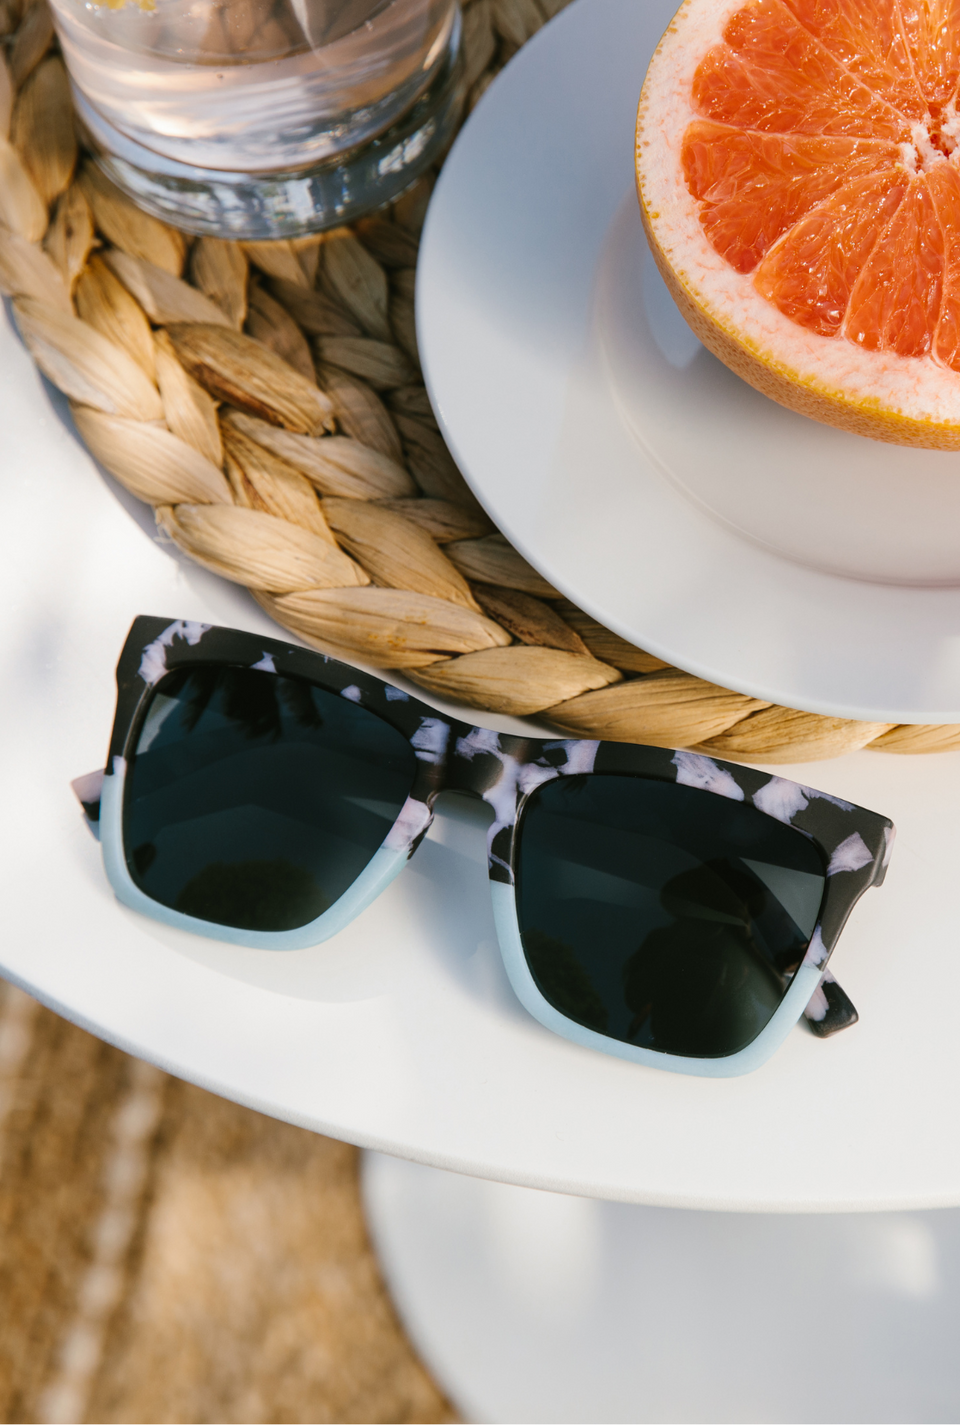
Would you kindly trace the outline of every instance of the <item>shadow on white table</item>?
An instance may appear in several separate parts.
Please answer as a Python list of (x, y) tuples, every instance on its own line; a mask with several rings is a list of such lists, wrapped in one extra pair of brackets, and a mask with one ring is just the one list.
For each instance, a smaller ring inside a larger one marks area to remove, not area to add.
[(690, 1211), (598, 1201), (475, 1179), (369, 1153), (363, 1167), (367, 1216), (384, 1271), (408, 1331), (434, 1374), (467, 1420), (499, 1422), (956, 1421), (960, 1416), (960, 1211), (783, 1215)]

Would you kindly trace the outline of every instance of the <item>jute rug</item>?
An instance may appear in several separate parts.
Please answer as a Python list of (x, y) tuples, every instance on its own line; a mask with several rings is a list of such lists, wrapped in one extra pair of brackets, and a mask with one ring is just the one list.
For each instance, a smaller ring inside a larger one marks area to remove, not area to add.
[(415, 1355), (388, 1298), (366, 1233), (358, 1189), (358, 1154), (350, 1147), (270, 1119), (182, 1083), (96, 1040), (0, 981), (0, 1417), (3, 1421), (188, 1422), (440, 1422), (457, 1418)]

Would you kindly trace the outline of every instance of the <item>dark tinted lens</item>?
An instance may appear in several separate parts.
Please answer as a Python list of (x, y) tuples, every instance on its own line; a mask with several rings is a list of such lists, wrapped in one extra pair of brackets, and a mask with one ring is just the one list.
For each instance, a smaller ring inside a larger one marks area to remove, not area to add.
[(123, 823), (125, 856), (134, 882), (150, 897), (178, 911), (221, 924), (266, 931), (287, 930), (310, 922), (331, 906), (355, 880), (382, 843), (414, 784), (416, 756), (403, 734), (358, 704), (301, 681), (251, 669), (200, 666), (166, 675), (156, 687), (127, 776)]
[(579, 1023), (627, 1043), (681, 1055), (713, 1057), (731, 1055), (753, 1041), (772, 1017), (804, 952), (818, 917), (825, 881), (821, 853), (801, 833), (770, 818), (752, 806), (693, 788), (625, 776), (597, 774), (556, 780), (539, 788), (526, 803), (520, 826), (517, 874), (517, 905), (525, 957), (541, 993), (557, 1009)]

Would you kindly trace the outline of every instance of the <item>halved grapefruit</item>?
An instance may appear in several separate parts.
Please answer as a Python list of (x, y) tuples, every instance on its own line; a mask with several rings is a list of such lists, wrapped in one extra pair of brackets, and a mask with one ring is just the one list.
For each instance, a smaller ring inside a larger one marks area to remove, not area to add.
[(675, 300), (699, 339), (740, 376), (776, 401), (815, 419), (888, 442), (947, 449), (960, 445), (960, 0), (685, 0), (654, 55), (641, 93), (636, 138), (636, 167), (641, 209), (650, 246)]

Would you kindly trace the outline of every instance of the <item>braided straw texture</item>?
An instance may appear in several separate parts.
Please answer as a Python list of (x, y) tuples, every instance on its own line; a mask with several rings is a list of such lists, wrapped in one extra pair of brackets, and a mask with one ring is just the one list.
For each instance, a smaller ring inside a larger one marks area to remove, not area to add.
[[(291, 242), (238, 243), (186, 236), (134, 207), (77, 149), (67, 78), (45, 1), (0, 0), (0, 289), (12, 298), (17, 326), (38, 367), (69, 398), (78, 430), (97, 461), (136, 496), (154, 506), (159, 530), (198, 563), (249, 588), (272, 617), (306, 643), (349, 661), (401, 672), (429, 693), (505, 714), (532, 715), (575, 735), (700, 750), (734, 760), (768, 762), (819, 759), (865, 747), (911, 753), (960, 748), (960, 726), (889, 725), (836, 719), (790, 710), (721, 688), (669, 666), (610, 633), (562, 597), (498, 534), (463, 481), (434, 422), (418, 365), (413, 301), (418, 239), (433, 179), (423, 178), (387, 211), (345, 228)], [(509, 57), (568, 0), (468, 0), (463, 12), (468, 111)]]

